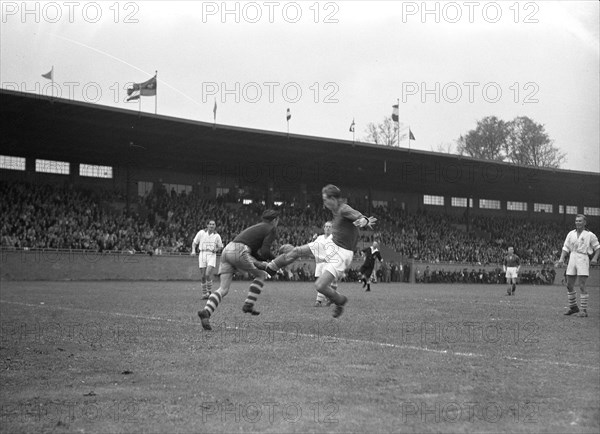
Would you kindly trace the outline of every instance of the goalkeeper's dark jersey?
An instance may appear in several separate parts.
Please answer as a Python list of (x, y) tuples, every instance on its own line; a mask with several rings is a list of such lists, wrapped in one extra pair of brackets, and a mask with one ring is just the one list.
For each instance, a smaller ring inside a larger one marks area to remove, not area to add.
[(263, 261), (274, 259), (274, 256), (271, 252), (271, 246), (277, 237), (276, 227), (267, 222), (261, 222), (244, 230), (234, 238), (233, 242), (244, 244), (250, 248), (252, 256)]

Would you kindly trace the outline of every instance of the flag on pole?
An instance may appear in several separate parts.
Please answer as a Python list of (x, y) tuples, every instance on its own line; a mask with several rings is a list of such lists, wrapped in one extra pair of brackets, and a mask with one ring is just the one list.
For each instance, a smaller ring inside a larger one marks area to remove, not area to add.
[(214, 121), (216, 122), (217, 106), (216, 98), (215, 97), (213, 111)]
[(289, 107), (287, 110), (286, 118), (288, 122), (291, 118), (291, 112)]
[(355, 130), (355, 123), (354, 118), (350, 126), (349, 130), (350, 132), (354, 132)]
[[(127, 89), (127, 93), (130, 97), (126, 101), (137, 99), (141, 96), (156, 96), (157, 92), (157, 75), (148, 80), (142, 83), (134, 83), (132, 87)], [(131, 95), (135, 92), (138, 94), (135, 95)]]
[(53, 66), (52, 68), (48, 73), (44, 74), (42, 74), (42, 77), (47, 78), (45, 79), (53, 80)]
[(398, 122), (399, 120), (399, 107), (396, 103), (396, 105), (393, 105), (392, 119), (394, 122)]
[(416, 140), (415, 137), (409, 127), (409, 140)]

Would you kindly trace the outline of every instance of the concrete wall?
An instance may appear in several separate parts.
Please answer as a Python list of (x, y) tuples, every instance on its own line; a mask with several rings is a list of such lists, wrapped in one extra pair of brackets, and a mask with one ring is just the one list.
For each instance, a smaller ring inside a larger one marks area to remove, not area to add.
[[(1, 250), (0, 255), (0, 278), (6, 280), (47, 280), (51, 281), (70, 280), (151, 280), (157, 281), (176, 280), (199, 280), (198, 256), (192, 257), (188, 255), (169, 256), (130, 255), (72, 252), (40, 251), (27, 251)], [(304, 262), (308, 263), (310, 269), (314, 271), (314, 261), (299, 261), (294, 265), (300, 265)], [(361, 265), (357, 263), (352, 266), (357, 267)]]
[[(199, 276), (197, 258), (188, 255), (170, 256), (130, 255), (73, 252), (0, 250), (0, 278), (4, 280), (47, 280), (51, 281), (70, 280), (144, 280), (156, 281), (177, 280), (198, 280)], [(431, 271), (443, 268), (446, 271), (467, 268), (494, 270), (495, 266), (484, 267), (459, 264), (437, 264), (415, 263), (411, 265), (411, 283), (415, 281), (415, 272), (418, 267), (422, 272), (428, 264)], [(594, 287), (600, 286), (600, 269), (596, 267), (591, 270), (587, 286)], [(314, 270), (314, 261), (298, 261), (296, 265), (308, 264), (310, 270)], [(555, 284), (561, 284), (562, 268), (557, 274)], [(352, 268), (359, 268), (363, 261), (353, 261)], [(522, 267), (523, 270), (539, 269), (539, 267)]]

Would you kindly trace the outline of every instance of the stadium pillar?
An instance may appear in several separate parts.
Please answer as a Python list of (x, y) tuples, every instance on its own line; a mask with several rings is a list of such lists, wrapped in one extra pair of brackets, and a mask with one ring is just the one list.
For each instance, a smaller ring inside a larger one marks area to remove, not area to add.
[(79, 164), (76, 162), (70, 161), (69, 164), (69, 181), (71, 185), (75, 185), (78, 183), (79, 173)]
[(466, 225), (466, 231), (468, 235), (470, 232), (470, 206), (471, 198), (467, 196), (466, 207), (465, 215)]
[(266, 200), (265, 204), (266, 208), (270, 208), (273, 206), (274, 198), (274, 186), (272, 182), (269, 182), (267, 186), (266, 196)]
[(306, 208), (307, 204), (307, 188), (306, 184), (300, 184), (300, 189), (299, 206), (302, 208)]

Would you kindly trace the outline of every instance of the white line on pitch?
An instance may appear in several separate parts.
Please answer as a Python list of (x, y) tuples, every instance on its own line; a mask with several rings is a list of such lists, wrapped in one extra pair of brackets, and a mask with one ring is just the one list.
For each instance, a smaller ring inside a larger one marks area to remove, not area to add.
[[(441, 350), (403, 344), (396, 344), (365, 340), (346, 338), (339, 338), (332, 336), (322, 336), (306, 333), (296, 333), (279, 330), (269, 330), (269, 332), (287, 335), (292, 334), (312, 339), (317, 338), (327, 339), (327, 338), (343, 340), (349, 343), (354, 343), (380, 346), (398, 349), (423, 351), (438, 354), (465, 357), (472, 357), (480, 358), (487, 357), (483, 354), (458, 352), (447, 350)], [(78, 311), (90, 313), (149, 320), (192, 325), (200, 325), (196, 323), (173, 319), (116, 312), (108, 312), (92, 310), (87, 309), (35, 304), (0, 300), (1, 303), (38, 308), (53, 308), (61, 310)], [(594, 366), (577, 364), (566, 362), (558, 362), (544, 359), (540, 360), (518, 358), (520, 357), (502, 356), (503, 359), (520, 362), (547, 364), (557, 366), (562, 366), (582, 368), (598, 370), (600, 366)], [(237, 326), (235, 327), (224, 327), (233, 330), (246, 330)]]

